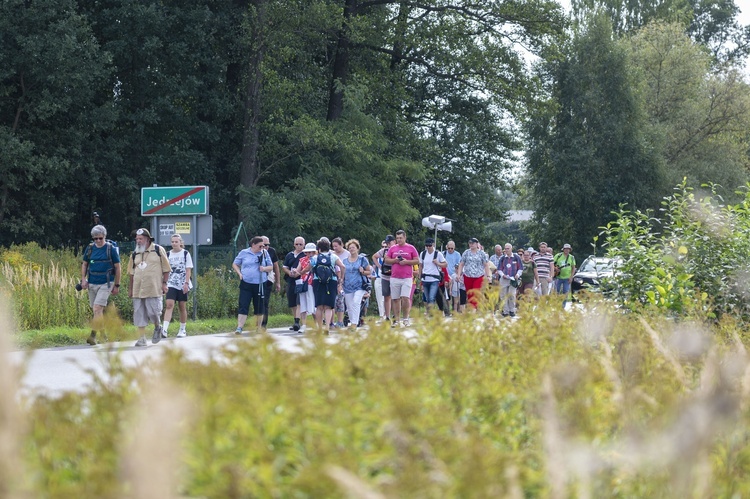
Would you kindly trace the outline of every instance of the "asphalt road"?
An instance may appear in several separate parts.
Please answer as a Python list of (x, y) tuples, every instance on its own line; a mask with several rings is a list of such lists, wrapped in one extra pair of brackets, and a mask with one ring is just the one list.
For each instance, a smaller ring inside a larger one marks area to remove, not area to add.
[[(185, 338), (167, 338), (154, 345), (149, 342), (148, 347), (134, 347), (135, 339), (126, 342), (110, 343), (94, 346), (85, 345), (10, 352), (5, 354), (12, 364), (26, 366), (21, 381), (21, 390), (26, 393), (34, 393), (52, 396), (68, 391), (83, 391), (91, 385), (93, 373), (106, 377), (106, 366), (108, 356), (119, 353), (125, 366), (137, 366), (148, 359), (157, 358), (169, 348), (179, 348), (187, 354), (188, 358), (207, 361), (217, 354), (220, 348), (242, 341), (250, 341), (258, 335), (251, 335), (246, 331), (241, 337), (232, 332), (212, 335), (189, 336)], [(284, 328), (268, 329), (268, 331), (282, 349), (292, 352), (301, 350), (301, 343), (305, 337)]]

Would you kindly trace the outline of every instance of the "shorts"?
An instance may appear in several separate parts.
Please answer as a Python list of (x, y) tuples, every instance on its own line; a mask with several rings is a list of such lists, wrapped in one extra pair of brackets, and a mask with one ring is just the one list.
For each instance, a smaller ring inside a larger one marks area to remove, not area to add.
[(178, 302), (187, 302), (188, 297), (188, 293), (184, 292), (180, 289), (169, 287), (166, 296), (166, 300), (172, 300)]
[(162, 297), (153, 297), (149, 298), (133, 298), (133, 322), (136, 327), (146, 327), (151, 323), (156, 324), (160, 323), (163, 304)]
[(411, 295), (412, 284), (413, 284), (412, 278), (395, 278), (391, 277), (391, 295), (392, 299), (409, 298)]
[(315, 307), (328, 307), (332, 309), (334, 308), (337, 297), (338, 282), (332, 280), (325, 284), (321, 283), (317, 280), (313, 280), (313, 287), (315, 299)]
[(289, 308), (293, 308), (297, 306), (299, 302), (298, 301), (298, 296), (295, 292), (296, 282), (295, 284), (295, 279), (290, 279), (287, 284), (286, 296), (287, 298), (287, 304)]
[(381, 278), (381, 292), (383, 297), (390, 297), (391, 293), (390, 278), (389, 279)]
[(88, 292), (90, 305), (92, 309), (96, 305), (107, 307), (109, 297), (111, 293), (112, 288), (106, 284), (102, 284), (98, 285), (89, 283)]

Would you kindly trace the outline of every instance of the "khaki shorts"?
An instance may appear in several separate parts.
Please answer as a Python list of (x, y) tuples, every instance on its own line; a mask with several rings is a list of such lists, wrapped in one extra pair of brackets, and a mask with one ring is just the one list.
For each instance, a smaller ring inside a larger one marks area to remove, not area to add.
[(95, 304), (103, 307), (107, 306), (109, 297), (111, 293), (111, 287), (106, 284), (102, 284), (98, 285), (89, 283), (88, 290), (89, 300), (91, 308), (94, 308)]
[(413, 283), (412, 278), (395, 278), (391, 277), (390, 281), (391, 299), (410, 298), (411, 294), (411, 288)]
[(153, 297), (151, 298), (133, 298), (133, 307), (134, 325), (137, 327), (145, 327), (152, 323), (155, 324), (160, 324), (163, 305), (162, 297)]

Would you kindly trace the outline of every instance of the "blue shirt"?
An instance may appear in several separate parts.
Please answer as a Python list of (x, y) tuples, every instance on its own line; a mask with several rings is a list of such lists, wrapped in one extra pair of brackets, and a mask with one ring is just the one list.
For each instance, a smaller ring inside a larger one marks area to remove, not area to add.
[(449, 274), (451, 278), (455, 275), (457, 267), (461, 260), (461, 256), (456, 250), (452, 254), (447, 251), (444, 254), (446, 260), (448, 264), (447, 267)]
[(89, 267), (87, 280), (91, 284), (98, 285), (107, 284), (115, 278), (114, 264), (120, 264), (120, 258), (118, 250), (114, 246), (110, 248), (110, 257), (107, 256), (107, 245), (111, 243), (106, 243), (100, 248), (93, 244), (90, 256), (88, 253), (88, 247), (84, 250), (83, 259), (88, 262)]
[(350, 262), (348, 258), (342, 260), (346, 268), (343, 290), (345, 294), (350, 293), (354, 293), (362, 288), (363, 279), (369, 279), (369, 278), (360, 274), (359, 270), (362, 266), (366, 270), (369, 265), (366, 258), (363, 256), (359, 256), (356, 262)]
[(266, 272), (260, 273), (260, 266), (266, 267), (272, 265), (270, 256), (267, 251), (263, 250), (257, 253), (253, 253), (251, 249), (248, 248), (243, 250), (238, 254), (233, 263), (240, 267), (243, 281), (253, 284), (259, 284), (266, 279), (261, 274), (267, 274)]

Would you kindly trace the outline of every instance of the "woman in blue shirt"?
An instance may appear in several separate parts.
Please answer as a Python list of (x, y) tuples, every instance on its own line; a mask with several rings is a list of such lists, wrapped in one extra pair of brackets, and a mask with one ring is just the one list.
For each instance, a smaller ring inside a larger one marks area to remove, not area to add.
[(266, 280), (267, 273), (274, 269), (269, 254), (264, 248), (264, 240), (260, 237), (253, 237), (250, 242), (250, 247), (241, 251), (234, 260), (232, 267), (241, 279), (240, 284), (238, 315), (238, 325), (234, 334), (241, 334), (248, 315), (249, 305), (252, 300), (256, 320), (256, 328), (260, 330), (264, 312), (263, 291), (264, 286), (260, 285)]
[(360, 246), (359, 240), (351, 239), (346, 244), (347, 249), (350, 253), (349, 258), (344, 258), (343, 262), (346, 270), (344, 276), (343, 291), (347, 310), (349, 315), (350, 327), (356, 328), (359, 323), (362, 301), (364, 296), (369, 294), (368, 290), (363, 289), (365, 283), (369, 285), (370, 266), (366, 257), (359, 254)]

